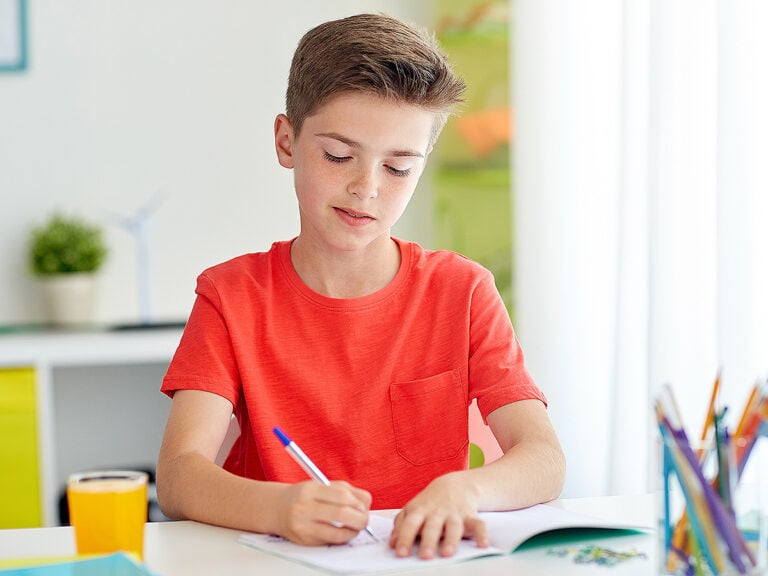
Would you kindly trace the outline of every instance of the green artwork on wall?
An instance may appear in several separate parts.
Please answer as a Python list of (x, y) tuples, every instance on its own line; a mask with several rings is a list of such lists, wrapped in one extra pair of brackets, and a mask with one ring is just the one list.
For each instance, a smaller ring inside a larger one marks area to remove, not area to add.
[(437, 34), (442, 47), (447, 53), (457, 72), (467, 83), (466, 103), (445, 128), (435, 149), (437, 167), (434, 186), (435, 202), (435, 239), (437, 246), (454, 250), (480, 262), (494, 274), (497, 286), (511, 314), (513, 309), (512, 294), (513, 269), (512, 262), (512, 219), (510, 149), (513, 129), (512, 110), (510, 103), (509, 52), (510, 7), (509, 1), (436, 0), (435, 11)]

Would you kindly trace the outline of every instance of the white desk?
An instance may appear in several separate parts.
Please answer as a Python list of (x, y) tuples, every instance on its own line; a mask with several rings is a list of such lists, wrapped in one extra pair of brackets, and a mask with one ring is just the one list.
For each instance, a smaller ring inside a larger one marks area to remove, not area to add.
[[(145, 535), (145, 556), (148, 567), (160, 576), (208, 576), (216, 574), (231, 576), (252, 576), (256, 574), (279, 574), (283, 576), (306, 576), (324, 574), (315, 569), (243, 546), (236, 541), (241, 532), (192, 522), (147, 523)], [(446, 566), (430, 567), (426, 560), (424, 569), (408, 572), (414, 576), (455, 575), (490, 576), (499, 575), (551, 576), (561, 574), (580, 576), (637, 576), (654, 574), (656, 564), (654, 547), (655, 539), (653, 533), (616, 536), (604, 536), (591, 540), (581, 540), (573, 546), (596, 544), (619, 551), (639, 550), (647, 554), (647, 558), (633, 558), (610, 568), (595, 564), (575, 564), (572, 558), (547, 555), (548, 545), (533, 547), (504, 556), (477, 559)], [(70, 555), (74, 553), (74, 542), (71, 527), (0, 530), (0, 558), (14, 558), (47, 555)], [(638, 496), (560, 500), (551, 505), (624, 523), (651, 525), (654, 517), (654, 501), (651, 495)]]

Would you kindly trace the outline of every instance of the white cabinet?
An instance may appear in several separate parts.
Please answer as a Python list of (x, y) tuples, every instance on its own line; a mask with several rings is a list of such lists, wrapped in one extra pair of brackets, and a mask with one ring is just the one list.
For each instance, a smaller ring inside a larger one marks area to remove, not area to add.
[[(58, 499), (67, 475), (73, 471), (102, 466), (155, 466), (170, 401), (159, 390), (165, 372), (181, 337), (182, 329), (138, 329), (134, 330), (81, 332), (29, 331), (0, 334), (0, 369), (32, 370), (34, 377), (34, 396), (39, 496), (43, 525), (58, 524)], [(12, 499), (14, 494), (2, 494), (0, 498)]]

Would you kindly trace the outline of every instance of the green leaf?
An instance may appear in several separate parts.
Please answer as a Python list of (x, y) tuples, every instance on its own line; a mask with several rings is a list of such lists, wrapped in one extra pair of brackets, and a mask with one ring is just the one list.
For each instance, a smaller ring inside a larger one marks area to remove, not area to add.
[(35, 275), (49, 275), (97, 271), (105, 260), (108, 251), (100, 227), (77, 217), (69, 217), (55, 213), (46, 224), (32, 229), (29, 251), (29, 260), (31, 269)]

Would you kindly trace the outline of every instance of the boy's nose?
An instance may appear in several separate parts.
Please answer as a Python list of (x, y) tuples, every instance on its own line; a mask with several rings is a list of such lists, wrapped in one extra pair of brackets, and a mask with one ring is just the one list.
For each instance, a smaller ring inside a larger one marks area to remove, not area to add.
[(378, 182), (372, 170), (358, 170), (355, 174), (353, 179), (349, 183), (347, 188), (349, 193), (356, 195), (361, 199), (374, 198), (378, 195)]

